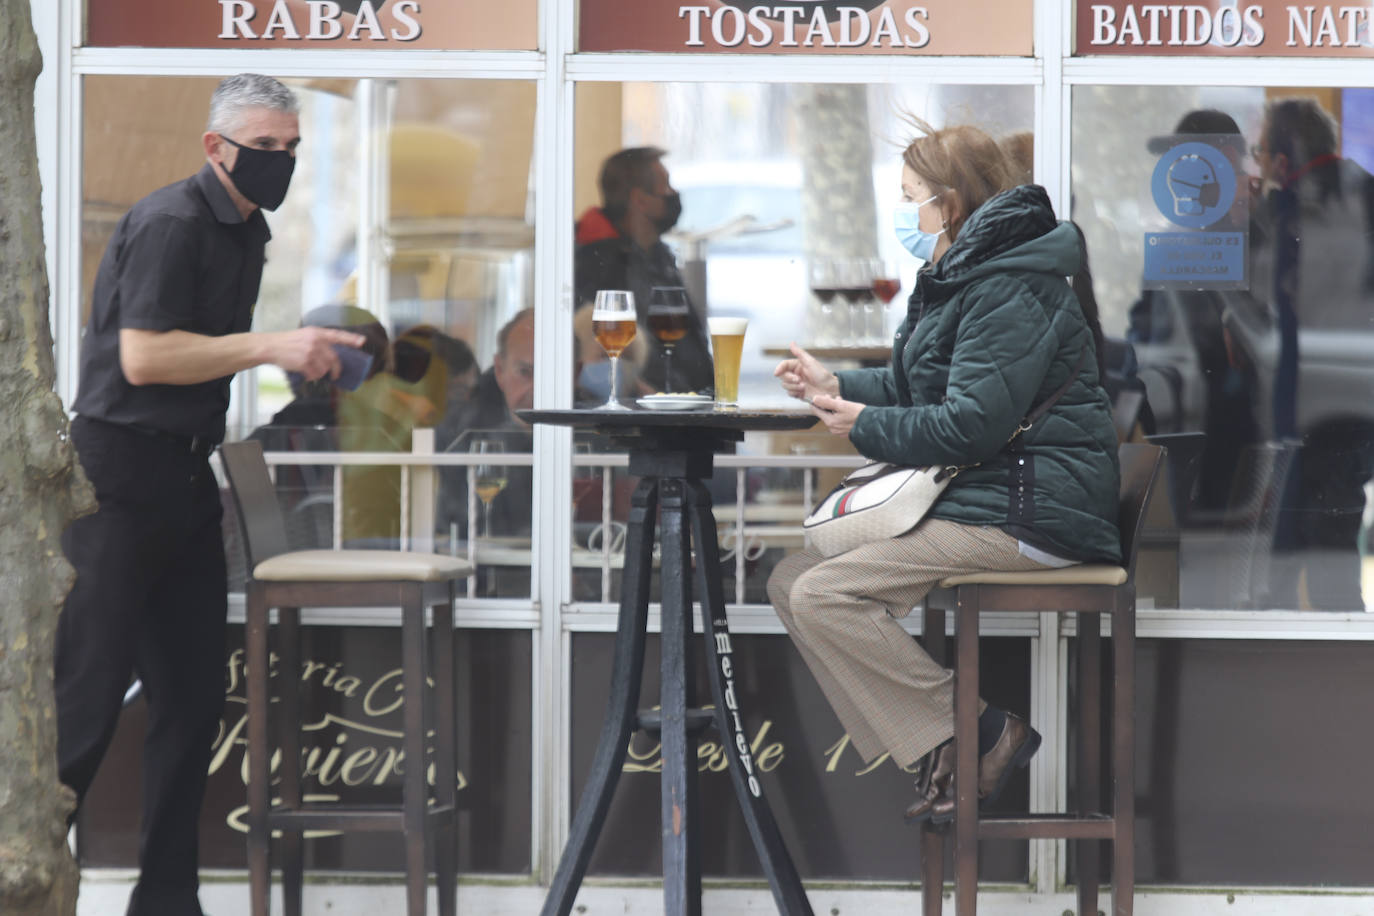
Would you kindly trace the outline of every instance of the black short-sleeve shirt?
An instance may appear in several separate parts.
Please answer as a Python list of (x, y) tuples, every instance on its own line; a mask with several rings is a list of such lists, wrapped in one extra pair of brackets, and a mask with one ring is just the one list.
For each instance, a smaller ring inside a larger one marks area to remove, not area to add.
[(110, 422), (219, 441), (223, 437), (230, 394), (230, 376), (190, 385), (131, 385), (124, 376), (119, 359), (119, 332), (124, 328), (158, 331), (179, 330), (212, 336), (248, 331), (259, 289), (269, 231), (261, 212), (255, 210), (245, 221), (208, 163), (196, 175), (158, 190), (137, 202), (118, 224), (103, 257), (94, 283), (91, 315), (82, 339), (79, 387), (74, 412)]

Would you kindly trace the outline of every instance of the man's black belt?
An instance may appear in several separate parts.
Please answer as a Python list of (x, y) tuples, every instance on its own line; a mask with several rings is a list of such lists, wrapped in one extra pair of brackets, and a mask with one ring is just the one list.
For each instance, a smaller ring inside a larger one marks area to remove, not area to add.
[(196, 434), (192, 435), (170, 432), (149, 427), (131, 424), (124, 424), (127, 428), (146, 436), (173, 444), (181, 450), (202, 457), (208, 457), (218, 444), (219, 440), (203, 435)]

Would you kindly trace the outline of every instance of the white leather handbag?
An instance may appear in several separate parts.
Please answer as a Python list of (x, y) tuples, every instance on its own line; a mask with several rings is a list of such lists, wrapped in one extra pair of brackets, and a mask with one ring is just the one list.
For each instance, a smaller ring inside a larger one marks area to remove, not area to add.
[[(897, 537), (912, 530), (929, 511), (952, 480), (961, 470), (978, 465), (913, 467), (873, 461), (849, 473), (806, 517), (803, 526), (812, 546), (829, 558), (876, 540)], [(1088, 354), (1084, 349), (1068, 379), (1048, 398), (1027, 415), (1007, 440), (1009, 444), (1032, 427), (1069, 388), (1081, 369)]]
[(954, 467), (910, 467), (881, 462), (872, 462), (852, 471), (813, 510), (802, 524), (813, 546), (827, 557), (833, 557), (870, 541), (896, 537), (913, 529), (934, 504), (959, 469)]

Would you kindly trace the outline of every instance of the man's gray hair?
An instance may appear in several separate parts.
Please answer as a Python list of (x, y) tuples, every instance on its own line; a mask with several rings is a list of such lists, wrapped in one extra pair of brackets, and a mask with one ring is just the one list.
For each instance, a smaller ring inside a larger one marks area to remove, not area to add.
[(258, 74), (246, 73), (227, 77), (219, 83), (211, 97), (207, 127), (210, 132), (224, 133), (232, 129), (245, 111), (255, 108), (265, 108), (296, 115), (299, 110), (299, 102), (294, 92), (276, 79)]

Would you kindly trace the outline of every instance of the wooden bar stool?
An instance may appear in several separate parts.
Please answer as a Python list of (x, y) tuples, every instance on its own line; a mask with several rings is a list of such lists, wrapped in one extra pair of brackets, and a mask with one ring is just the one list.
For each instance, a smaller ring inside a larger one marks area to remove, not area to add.
[[(978, 839), (1077, 839), (1078, 914), (1090, 916), (1097, 914), (1099, 840), (1113, 842), (1113, 916), (1131, 916), (1134, 887), (1134, 707), (1135, 561), (1145, 510), (1165, 451), (1161, 446), (1129, 443), (1120, 446), (1121, 481), (1119, 516), (1124, 567), (1091, 564), (1030, 572), (991, 572), (950, 577), (928, 596), (924, 619), (924, 643), (938, 662), (944, 660), (945, 610), (953, 609), (956, 617), (955, 709), (956, 795), (954, 824), (957, 915), (976, 914)], [(1072, 612), (1077, 614), (1078, 758), (1076, 813), (997, 816), (979, 814), (977, 792), (978, 776), (979, 616), (982, 611), (1035, 613)], [(1101, 696), (1100, 624), (1103, 614), (1112, 615), (1113, 671), (1112, 761), (1113, 790), (1111, 812), (1101, 812)], [(923, 828), (923, 915), (937, 916), (941, 913), (944, 829), (926, 823)]]
[[(288, 550), (283, 516), (258, 441), (244, 441), (222, 445), (220, 453), (243, 534), (248, 569), (245, 648), (249, 748), (248, 827), (251, 914), (268, 916), (270, 883), (269, 847), (273, 830), (281, 833), (284, 910), (291, 916), (302, 914), (303, 834), (306, 830), (387, 830), (401, 832), (405, 844), (407, 915), (418, 916), (426, 911), (427, 859), (434, 855), (439, 914), (453, 916), (456, 910), (456, 682), (453, 647), (456, 582), (473, 574), (469, 563), (449, 556), (389, 550)], [(270, 803), (272, 749), (269, 724), (269, 608), (278, 609), (278, 653), (282, 672), (300, 671), (300, 608), (322, 606), (401, 607), (402, 653), (404, 778), (400, 805), (358, 805), (302, 802), (299, 677), (279, 677), (280, 801)], [(436, 783), (432, 805), (426, 779), (426, 735), (434, 733)], [(432, 630), (426, 635), (425, 607), (432, 609)]]

